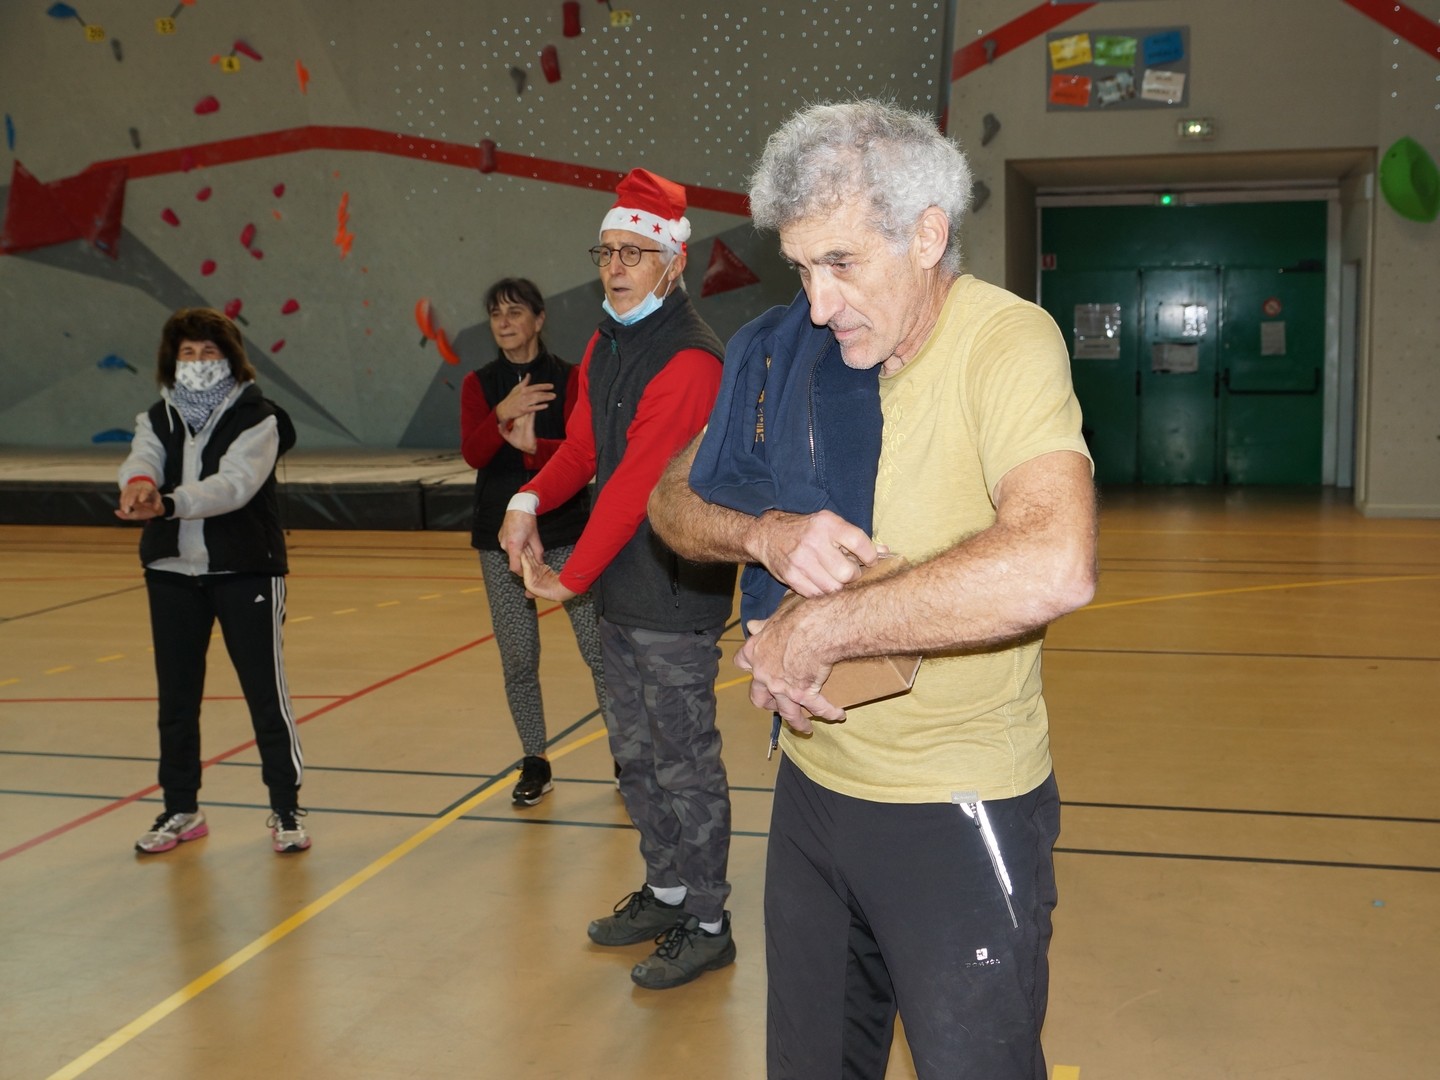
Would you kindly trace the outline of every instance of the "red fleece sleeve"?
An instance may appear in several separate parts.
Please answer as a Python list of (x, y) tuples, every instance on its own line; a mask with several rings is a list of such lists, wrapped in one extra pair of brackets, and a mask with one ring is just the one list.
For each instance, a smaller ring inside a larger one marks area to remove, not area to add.
[(499, 431), (494, 411), (486, 399), (477, 374), (472, 372), (462, 380), (460, 421), (462, 456), (468, 465), (477, 469), (484, 468), (505, 443)]
[(596, 456), (588, 393), (588, 383), (591, 352), (599, 333), (592, 337), (573, 381), (568, 384), (570, 391), (567, 402), (566, 437), (555, 448), (539, 473), (519, 490), (537, 494), (541, 513), (558, 507), (581, 490), (595, 476)]
[[(721, 382), (722, 364), (712, 354), (695, 348), (679, 352), (648, 384), (637, 406), (636, 414), (628, 428), (625, 454), (599, 496), (573, 554), (559, 576), (561, 583), (577, 594), (586, 591), (632, 537), (645, 517), (648, 498), (668, 463), (706, 425)], [(589, 432), (588, 393), (586, 394), (586, 425)], [(593, 472), (593, 436), (592, 432), (591, 460)]]

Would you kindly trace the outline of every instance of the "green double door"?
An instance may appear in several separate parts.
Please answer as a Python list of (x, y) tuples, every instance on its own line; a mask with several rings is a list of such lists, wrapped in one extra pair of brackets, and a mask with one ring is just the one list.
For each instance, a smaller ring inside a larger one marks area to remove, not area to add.
[(1075, 387), (1085, 415), (1085, 430), (1100, 483), (1193, 484), (1317, 484), (1321, 481), (1323, 429), (1325, 203), (1176, 207), (1049, 207), (1042, 213), (1042, 248), (1053, 267), (1042, 271), (1042, 303), (1063, 330), (1070, 349)]

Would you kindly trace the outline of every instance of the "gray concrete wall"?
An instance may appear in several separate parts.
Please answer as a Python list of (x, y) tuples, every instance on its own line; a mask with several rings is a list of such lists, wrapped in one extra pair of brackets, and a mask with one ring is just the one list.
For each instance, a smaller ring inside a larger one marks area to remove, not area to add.
[[(614, 192), (440, 161), (492, 139), (500, 152), (590, 170), (652, 169), (682, 183), (735, 194), (776, 121), (808, 101), (876, 92), (937, 113), (949, 43), (937, 3), (759, 2), (635, 4), (631, 25), (611, 26), (607, 5), (581, 0), (579, 36), (565, 37), (562, 0), (253, 0), (185, 6), (167, 35), (154, 22), (179, 4), (138, 5), (130, 0), (86, 0), (73, 6), (99, 30), (90, 42), (80, 21), (47, 17), (47, 2), (0, 4), (0, 103), (13, 135), (0, 144), (0, 205), (5, 204), (15, 161), (45, 184), (73, 177), (99, 162), (116, 161), (140, 171), (147, 154), (191, 148), (189, 165), (127, 180), (117, 259), (80, 239), (0, 258), (0, 444), (70, 447), (132, 429), (135, 414), (154, 399), (153, 368), (158, 329), (174, 307), (240, 301), (249, 348), (266, 391), (292, 411), (304, 446), (456, 446), (459, 377), (494, 354), (479, 302), (487, 284), (510, 273), (533, 278), (548, 295), (550, 347), (576, 361), (600, 314), (596, 271), (586, 254)], [(789, 301), (799, 283), (742, 213), (693, 208), (688, 287), (722, 337), (772, 304)], [(702, 297), (702, 282), (716, 240), (721, 240), (761, 279), (759, 284)], [(339, 127), (375, 132), (368, 149), (323, 149), (313, 130), (277, 147), (277, 131)], [(451, 367), (422, 338), (413, 311), (426, 298), (465, 363)], [(286, 153), (204, 165), (208, 144), (240, 138)], [(548, 82), (540, 60), (545, 46), (554, 46), (561, 78)], [(261, 55), (257, 61), (237, 51), (238, 71), (221, 70), (237, 39)], [(342, 199), (347, 197), (348, 256), (335, 243)], [(422, 138), (439, 144), (433, 157), (398, 156)], [(213, 95), (219, 110), (197, 115), (195, 104)], [(256, 226), (249, 249), (239, 239), (247, 224)], [(296, 62), (310, 73), (303, 94)], [(518, 92), (511, 68), (526, 76)]]

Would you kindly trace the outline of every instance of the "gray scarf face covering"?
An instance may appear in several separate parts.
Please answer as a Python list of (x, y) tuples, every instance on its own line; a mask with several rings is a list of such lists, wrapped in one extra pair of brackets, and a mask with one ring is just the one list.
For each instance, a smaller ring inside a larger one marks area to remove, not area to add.
[(235, 386), (237, 381), (231, 373), (210, 388), (200, 391), (190, 390), (178, 383), (170, 388), (169, 399), (182, 416), (192, 432), (198, 432), (204, 425), (216, 407), (220, 405)]

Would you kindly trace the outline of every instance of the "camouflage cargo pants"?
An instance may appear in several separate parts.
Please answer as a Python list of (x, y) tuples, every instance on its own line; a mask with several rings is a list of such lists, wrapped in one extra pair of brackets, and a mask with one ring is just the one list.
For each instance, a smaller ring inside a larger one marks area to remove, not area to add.
[(728, 783), (721, 755), (721, 737), (715, 726), (716, 706), (714, 688), (721, 652), (717, 644), (721, 630), (665, 632), (618, 625), (599, 619), (609, 706), (606, 717), (612, 755), (621, 766), (620, 789), (630, 816), (639, 833), (647, 883), (659, 887), (687, 886), (686, 910), (705, 922), (721, 920), (731, 887), (726, 879), (731, 823)]

